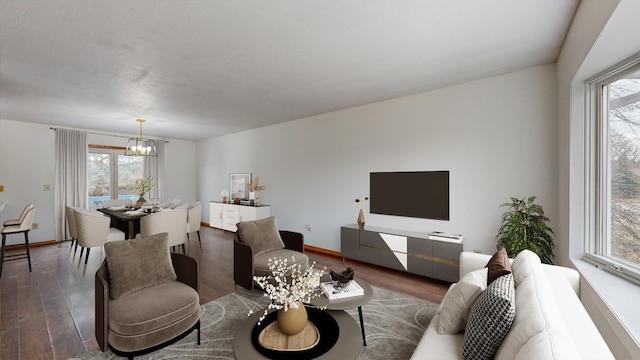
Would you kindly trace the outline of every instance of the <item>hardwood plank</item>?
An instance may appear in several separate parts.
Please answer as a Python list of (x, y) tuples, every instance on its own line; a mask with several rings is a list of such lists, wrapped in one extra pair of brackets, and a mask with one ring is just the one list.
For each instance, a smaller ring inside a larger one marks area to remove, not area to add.
[(50, 272), (39, 273), (39, 288), (43, 303), (44, 313), (51, 344), (62, 344), (53, 348), (54, 359), (66, 359), (85, 350), (82, 340), (76, 326), (76, 321), (71, 313), (67, 299), (60, 286), (57, 274)]
[(18, 311), (18, 295), (17, 282), (15, 277), (0, 282), (0, 359), (14, 359), (18, 358), (19, 348), (19, 324), (17, 315)]
[(42, 302), (42, 298), (39, 289), (37, 277), (37, 272), (28, 273), (28, 267), (24, 272), (17, 275), (18, 287), (18, 310), (17, 314), (19, 322), (19, 358), (30, 359), (53, 359), (53, 354)]

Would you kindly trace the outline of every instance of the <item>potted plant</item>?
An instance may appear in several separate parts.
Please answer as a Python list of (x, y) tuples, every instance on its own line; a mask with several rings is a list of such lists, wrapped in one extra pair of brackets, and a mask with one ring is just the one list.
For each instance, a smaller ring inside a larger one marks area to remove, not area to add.
[(511, 258), (515, 257), (521, 250), (530, 250), (537, 254), (543, 263), (551, 264), (555, 256), (553, 252), (555, 245), (553, 241), (554, 232), (548, 225), (549, 219), (544, 214), (542, 207), (535, 203), (536, 196), (519, 198), (511, 197), (511, 201), (500, 206), (510, 208), (502, 216), (502, 222), (496, 237), (497, 241), (497, 248), (504, 247)]

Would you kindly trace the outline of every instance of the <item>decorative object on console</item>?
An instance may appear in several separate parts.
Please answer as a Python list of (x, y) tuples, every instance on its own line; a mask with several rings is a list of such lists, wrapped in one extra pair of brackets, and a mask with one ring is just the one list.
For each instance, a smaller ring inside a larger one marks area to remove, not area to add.
[[(307, 314), (303, 303), (309, 303), (311, 299), (320, 296), (320, 293), (316, 291), (316, 287), (324, 271), (319, 271), (314, 268), (315, 262), (309, 267), (304, 270), (300, 264), (296, 264), (293, 257), (291, 263), (287, 259), (276, 259), (269, 259), (268, 266), (272, 273), (270, 276), (254, 276), (253, 279), (265, 292), (265, 296), (267, 296), (272, 300), (260, 318), (260, 322), (266, 317), (269, 309), (275, 309), (279, 310), (278, 319), (278, 325), (281, 331), (288, 335), (294, 335), (302, 331), (306, 325), (307, 321)], [(254, 312), (250, 309), (249, 316)]]
[(143, 119), (135, 119), (140, 125), (140, 136), (137, 138), (130, 138), (127, 144), (124, 155), (127, 156), (149, 156), (156, 157), (157, 155), (156, 147), (153, 139), (147, 139), (143, 138), (142, 131), (142, 124), (147, 120)]
[(353, 280), (354, 276), (354, 269), (350, 267), (347, 267), (347, 269), (339, 273), (336, 272), (332, 270), (330, 270), (330, 276), (333, 281), (336, 281), (343, 284), (347, 284)]
[(364, 228), (365, 222), (364, 214), (362, 209), (361, 207), (364, 201), (369, 200), (369, 199), (370, 198), (366, 197), (355, 198), (354, 206), (360, 206), (359, 214), (357, 220), (358, 225), (361, 229)]
[(334, 281), (332, 282), (324, 282), (320, 284), (321, 287), (324, 293), (329, 300), (333, 300), (354, 297), (359, 296), (363, 296), (365, 293), (363, 288), (355, 281), (351, 281), (346, 284)]
[(139, 195), (139, 198), (136, 204), (136, 207), (139, 208), (146, 203), (146, 199), (144, 197), (145, 194), (150, 191), (153, 187), (153, 177), (148, 176), (145, 178), (136, 180), (129, 186), (129, 190), (134, 193)]
[(541, 206), (535, 203), (536, 196), (519, 198), (511, 197), (511, 202), (505, 203), (500, 206), (509, 208), (509, 210), (502, 215), (502, 223), (496, 236), (497, 242), (497, 248), (504, 247), (509, 257), (514, 257), (524, 250), (530, 250), (537, 254), (543, 263), (551, 264), (555, 255), (552, 253), (555, 246), (553, 239), (554, 231), (546, 224), (551, 220), (545, 216)]
[(463, 237), (461, 234), (456, 234), (437, 231), (433, 231), (429, 233), (429, 239), (433, 240), (450, 241), (458, 242), (462, 241)]
[(260, 200), (258, 196), (258, 192), (266, 190), (267, 186), (259, 185), (259, 178), (257, 178), (251, 182), (249, 186), (249, 195), (250, 205), (258, 205), (260, 204)]
[(223, 203), (227, 203), (228, 195), (229, 195), (228, 191), (224, 190), (221, 191), (222, 201)]

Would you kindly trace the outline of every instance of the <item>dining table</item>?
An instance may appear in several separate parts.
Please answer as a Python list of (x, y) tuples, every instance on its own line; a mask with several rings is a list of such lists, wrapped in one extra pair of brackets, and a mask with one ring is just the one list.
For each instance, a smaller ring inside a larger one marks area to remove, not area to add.
[(131, 239), (135, 238), (135, 235), (140, 232), (140, 219), (149, 214), (139, 209), (135, 210), (122, 206), (116, 206), (118, 207), (102, 208), (96, 209), (111, 218), (111, 226), (119, 229), (127, 235), (127, 239)]

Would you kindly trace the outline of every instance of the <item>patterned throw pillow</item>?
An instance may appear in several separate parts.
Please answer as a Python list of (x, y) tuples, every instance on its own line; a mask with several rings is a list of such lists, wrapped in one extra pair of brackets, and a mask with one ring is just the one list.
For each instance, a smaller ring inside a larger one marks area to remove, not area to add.
[(512, 273), (500, 277), (493, 281), (479, 297), (473, 305), (470, 311), (470, 315), (465, 330), (463, 348), (463, 359), (492, 359), (504, 339), (512, 326), (515, 315), (515, 291), (513, 277)]

